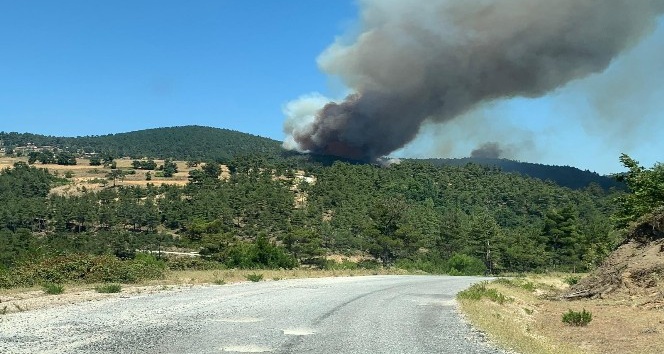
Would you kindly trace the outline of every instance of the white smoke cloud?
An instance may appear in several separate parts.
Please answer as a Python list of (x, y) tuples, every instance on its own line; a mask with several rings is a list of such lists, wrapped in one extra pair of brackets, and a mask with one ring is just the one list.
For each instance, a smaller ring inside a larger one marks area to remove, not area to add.
[(284, 125), (284, 132), (288, 135), (283, 143), (283, 147), (288, 150), (293, 150), (303, 152), (308, 152), (300, 150), (299, 146), (292, 136), (296, 134), (307, 134), (307, 133), (315, 119), (316, 114), (327, 104), (333, 101), (333, 100), (317, 92), (314, 92), (300, 97), (287, 103), (283, 108), (283, 112), (286, 118)]

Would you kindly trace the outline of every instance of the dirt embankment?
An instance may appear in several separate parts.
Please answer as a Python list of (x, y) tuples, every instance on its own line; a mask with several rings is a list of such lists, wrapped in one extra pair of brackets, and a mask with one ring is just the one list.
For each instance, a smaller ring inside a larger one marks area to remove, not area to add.
[(639, 305), (652, 308), (664, 308), (664, 211), (660, 211), (643, 218), (631, 228), (626, 242), (610, 255), (600, 267), (573, 287), (563, 296), (568, 299), (585, 298), (598, 298), (636, 301)]

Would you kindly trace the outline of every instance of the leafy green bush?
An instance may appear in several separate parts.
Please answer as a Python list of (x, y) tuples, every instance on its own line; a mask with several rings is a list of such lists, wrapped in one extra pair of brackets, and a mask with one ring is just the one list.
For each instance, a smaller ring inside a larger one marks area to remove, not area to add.
[(246, 275), (246, 279), (253, 282), (260, 282), (262, 279), (263, 281), (263, 274), (255, 273), (251, 273)]
[(6, 288), (24, 286), (28, 287), (39, 284), (77, 282), (94, 283), (107, 282), (130, 283), (145, 279), (154, 279), (163, 278), (166, 270), (165, 263), (151, 255), (137, 255), (136, 259), (123, 261), (114, 256), (106, 255), (99, 256), (78, 254), (60, 256), (39, 259), (22, 263), (8, 271), (0, 272), (0, 288)]
[(371, 259), (367, 259), (365, 260), (359, 261), (357, 264), (357, 268), (363, 269), (376, 270), (380, 268), (381, 267), (381, 263), (379, 261)]
[(51, 283), (47, 283), (42, 287), (44, 292), (47, 294), (53, 295), (62, 294), (64, 291), (64, 286), (59, 284)]
[(569, 276), (564, 279), (564, 282), (571, 286), (577, 284), (580, 279), (580, 277), (576, 276)]
[(476, 300), (481, 300), (482, 298), (486, 298), (501, 305), (508, 301), (512, 300), (495, 289), (487, 287), (488, 282), (484, 281), (473, 285), (469, 288), (465, 290), (458, 293), (457, 298), (459, 299)]
[(447, 274), (448, 272), (447, 263), (441, 260), (437, 259), (427, 259), (417, 258), (413, 260), (407, 259), (401, 259), (396, 261), (395, 266), (398, 268), (410, 271), (422, 271), (431, 274)]
[(120, 284), (114, 283), (108, 283), (110, 284), (106, 284), (100, 285), (95, 287), (95, 291), (99, 293), (120, 293), (122, 288)]
[(166, 260), (166, 265), (169, 270), (207, 270), (224, 269), (226, 268), (224, 264), (219, 262), (200, 258), (196, 257), (179, 257), (175, 258), (170, 258)]
[(466, 276), (473, 275), (482, 275), (487, 271), (486, 267), (483, 262), (479, 259), (463, 254), (455, 254), (447, 261), (448, 273), (450, 275), (462, 275)]
[(562, 322), (574, 326), (585, 326), (592, 321), (592, 314), (584, 309), (580, 312), (569, 309), (570, 310), (562, 315)]
[(295, 268), (298, 264), (297, 260), (286, 252), (284, 248), (269, 242), (265, 236), (259, 236), (255, 243), (248, 243), (242, 242), (229, 247), (224, 253), (217, 256), (225, 261), (224, 263), (230, 268), (254, 269), (259, 268), (276, 269), (280, 268), (287, 269)]

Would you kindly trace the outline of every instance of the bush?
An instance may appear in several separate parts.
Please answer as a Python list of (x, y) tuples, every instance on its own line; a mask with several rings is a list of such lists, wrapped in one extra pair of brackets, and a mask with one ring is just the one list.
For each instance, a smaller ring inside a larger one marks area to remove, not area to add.
[(364, 269), (372, 270), (376, 270), (380, 268), (381, 267), (381, 263), (379, 261), (371, 259), (366, 259), (368, 260), (363, 260), (358, 262), (357, 264), (357, 268)]
[(584, 309), (580, 312), (569, 309), (570, 310), (562, 315), (562, 322), (574, 326), (585, 326), (592, 321), (592, 314)]
[(499, 292), (495, 289), (486, 287), (489, 283), (485, 281), (473, 285), (469, 288), (465, 290), (458, 293), (457, 298), (460, 299), (474, 300), (477, 301), (486, 298), (494, 302), (501, 304), (512, 300)]
[(522, 288), (523, 289), (531, 292), (536, 290), (536, 285), (532, 282), (526, 280), (522, 278), (516, 278), (512, 279), (506, 278), (499, 278), (495, 280), (494, 279), (494, 283), (501, 284), (506, 286)]
[(255, 273), (251, 273), (246, 275), (246, 279), (253, 282), (260, 282), (263, 278), (263, 274)]
[(474, 275), (482, 275), (486, 273), (487, 269), (483, 262), (479, 259), (463, 254), (455, 254), (447, 261), (448, 275), (463, 275), (467, 276)]
[(136, 259), (123, 261), (114, 256), (106, 255), (99, 256), (76, 254), (67, 255), (40, 259), (20, 264), (9, 271), (0, 272), (0, 288), (18, 287), (23, 286), (28, 287), (40, 284), (59, 284), (69, 282), (101, 283), (106, 282), (131, 283), (144, 279), (154, 279), (163, 278), (166, 270), (165, 263), (151, 255), (137, 255)]
[(529, 281), (523, 281), (519, 286), (523, 289), (531, 292), (537, 289), (534, 283)]
[(333, 260), (327, 260), (325, 269), (334, 270), (356, 270), (358, 267), (358, 263), (350, 261), (350, 260), (345, 259), (340, 262), (337, 262)]
[(62, 294), (64, 291), (64, 286), (59, 284), (52, 283), (48, 283), (43, 286), (43, 291), (47, 294), (53, 295)]
[(111, 283), (109, 284), (105, 284), (95, 287), (95, 291), (99, 293), (117, 293), (121, 292), (121, 285), (116, 283)]
[(276, 269), (280, 268), (287, 269), (291, 269), (298, 266), (297, 260), (286, 252), (284, 248), (269, 242), (265, 236), (259, 236), (255, 243), (246, 243), (242, 242), (229, 247), (224, 253), (216, 255), (213, 257), (224, 259), (226, 265), (230, 268), (255, 269), (259, 268)]
[(226, 267), (221, 263), (196, 257), (178, 257), (167, 259), (166, 264), (169, 270), (206, 270), (225, 269)]
[(416, 271), (422, 271), (431, 274), (447, 274), (448, 272), (447, 265), (444, 261), (436, 259), (424, 259), (418, 258), (414, 260), (406, 259), (402, 259), (398, 260), (395, 264), (396, 268), (403, 269), (411, 272)]
[(580, 279), (580, 277), (576, 276), (569, 276), (564, 279), (564, 282), (571, 286), (577, 284)]

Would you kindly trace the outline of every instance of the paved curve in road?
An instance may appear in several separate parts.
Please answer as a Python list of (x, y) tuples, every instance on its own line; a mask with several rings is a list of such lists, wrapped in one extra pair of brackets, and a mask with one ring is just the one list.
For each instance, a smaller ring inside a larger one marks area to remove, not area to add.
[(0, 353), (218, 353), (223, 352), (324, 353), (503, 353), (493, 347), (459, 318), (453, 298), (457, 292), (482, 279), (474, 277), (416, 276), (372, 276), (367, 277), (300, 279), (201, 287), (76, 304), (0, 316)]

